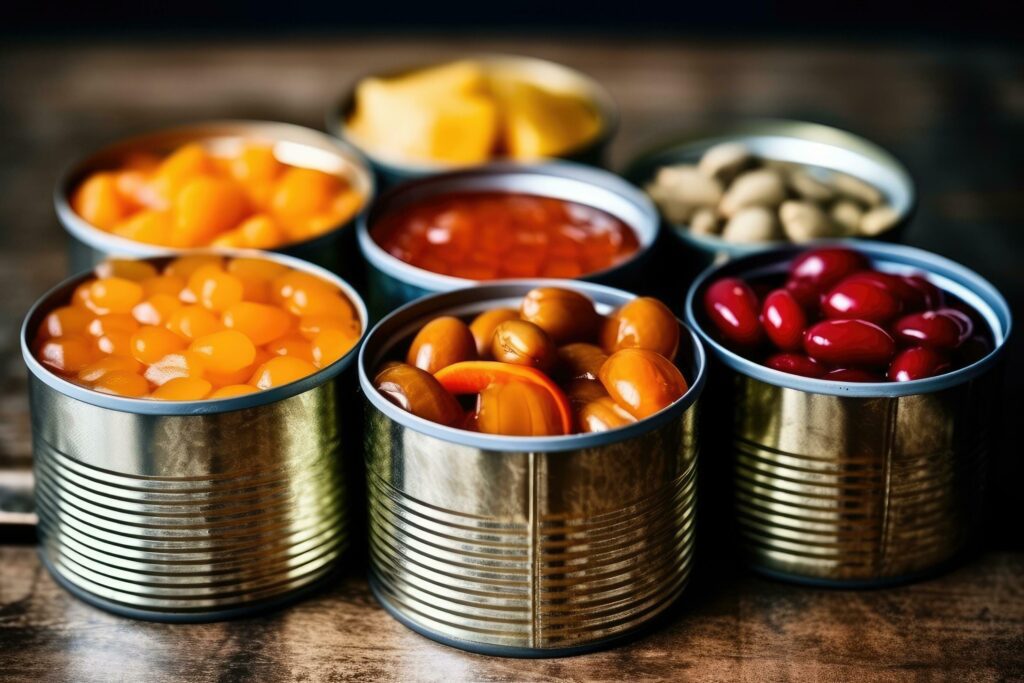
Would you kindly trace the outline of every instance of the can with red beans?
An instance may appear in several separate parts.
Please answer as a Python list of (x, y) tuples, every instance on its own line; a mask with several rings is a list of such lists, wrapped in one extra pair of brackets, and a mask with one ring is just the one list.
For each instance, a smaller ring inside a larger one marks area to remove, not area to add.
[[(837, 371), (827, 379), (803, 376), (801, 364), (813, 361), (799, 350), (776, 354), (770, 368), (739, 351), (743, 343), (784, 346), (797, 341), (785, 325), (761, 324), (769, 339), (753, 338), (763, 330), (747, 330), (738, 319), (731, 344), (723, 343), (722, 321), (714, 321), (703, 304), (709, 289), (729, 278), (755, 283), (783, 275), (806, 247), (789, 247), (740, 258), (706, 270), (692, 285), (686, 300), (686, 319), (708, 346), (716, 362), (709, 386), (718, 386), (720, 395), (709, 392), (707, 414), (720, 416), (717, 443), (729, 452), (735, 522), (744, 559), (757, 571), (797, 582), (845, 586), (874, 586), (909, 580), (937, 571), (961, 555), (975, 538), (983, 507), (986, 471), (1000, 387), (997, 369), (1011, 325), (1009, 306), (996, 289), (979, 275), (947, 259), (913, 248), (876, 242), (850, 241), (830, 244), (860, 251), (882, 275), (925, 275), (927, 280), (971, 310), (992, 346), (955, 369), (912, 381), (875, 381), (877, 372), (854, 368)], [(878, 345), (863, 332), (882, 331), (865, 320), (834, 320), (809, 324), (802, 340), (805, 350), (838, 334), (857, 341), (850, 350), (872, 362)], [(896, 334), (943, 333), (927, 315), (909, 320)], [(918, 345), (897, 370), (909, 372), (929, 361), (929, 348)], [(870, 301), (865, 315), (885, 315), (885, 301)], [(745, 305), (742, 292), (718, 292), (720, 300), (733, 295), (737, 306)], [(821, 306), (845, 305), (842, 291)], [(788, 296), (768, 302), (785, 312)], [(878, 276), (865, 272), (845, 287), (852, 292), (859, 279)], [(855, 322), (866, 329), (836, 330)], [(795, 299), (804, 295), (795, 288), (789, 288)]]

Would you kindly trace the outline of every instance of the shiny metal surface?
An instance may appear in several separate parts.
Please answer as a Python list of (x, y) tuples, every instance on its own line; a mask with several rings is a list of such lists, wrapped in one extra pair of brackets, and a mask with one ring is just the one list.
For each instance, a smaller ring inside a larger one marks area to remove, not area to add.
[[(578, 71), (554, 62), (525, 56), (495, 54), (467, 55), (466, 59), (481, 61), (490, 68), (508, 71), (526, 76), (533, 82), (562, 91), (577, 92), (589, 99), (596, 108), (602, 120), (602, 130), (590, 141), (559, 156), (564, 159), (594, 166), (603, 166), (608, 146), (619, 125), (618, 107), (608, 91), (597, 81)], [(369, 160), (382, 187), (389, 187), (416, 178), (457, 170), (459, 166), (451, 164), (405, 163), (384, 159), (361, 147), (346, 131), (346, 121), (354, 109), (357, 80), (326, 113), (326, 130), (362, 151)], [(366, 77), (395, 77), (433, 65), (419, 65), (382, 74), (370, 74)]]
[[(766, 119), (710, 126), (688, 132), (685, 136), (660, 145), (640, 155), (627, 165), (622, 175), (641, 188), (652, 180), (660, 167), (671, 164), (696, 163), (707, 149), (722, 142), (741, 142), (757, 154), (773, 160), (793, 162), (849, 174), (871, 183), (878, 187), (902, 217), (895, 227), (875, 239), (898, 241), (916, 209), (917, 197), (915, 185), (909, 172), (901, 162), (881, 147), (853, 133), (815, 123), (796, 121)], [(750, 244), (728, 242), (717, 236), (691, 234), (686, 226), (669, 224), (666, 220), (667, 230), (702, 268), (710, 264), (778, 247), (787, 242)]]
[[(537, 281), (492, 285), (431, 297), (405, 307), (376, 326), (359, 358), (360, 382), (368, 403), (366, 449), (372, 575), (377, 595), (389, 610), (418, 631), (461, 648), (490, 654), (537, 656), (571, 654), (634, 632), (668, 607), (686, 586), (693, 558), (697, 450), (696, 401), (704, 385), (704, 353), (692, 332), (684, 336), (683, 368), (692, 386), (686, 396), (665, 411), (629, 428), (597, 434), (543, 438), (501, 437), (443, 427), (405, 413), (378, 394), (369, 381), (370, 371), (420, 324), (440, 313), (468, 315), (520, 299)], [(623, 292), (585, 283), (571, 283), (607, 309), (633, 297)]]
[(727, 387), (720, 404), (708, 408), (721, 413), (732, 470), (736, 519), (745, 556), (754, 568), (797, 580), (866, 585), (905, 579), (933, 571), (958, 555), (976, 537), (984, 506), (984, 485), (999, 386), (998, 362), (1012, 322), (1006, 302), (987, 282), (958, 265), (940, 257), (908, 247), (862, 242), (852, 244), (873, 259), (876, 267), (892, 272), (927, 271), (939, 285), (968, 301), (989, 322), (998, 348), (972, 366), (934, 378), (902, 383), (843, 384), (794, 376), (764, 368), (726, 349), (708, 332), (707, 321), (698, 304), (705, 285), (721, 276), (740, 276), (782, 269), (798, 250), (792, 248), (739, 259), (704, 274), (694, 285), (687, 300), (687, 318), (716, 355), (720, 372), (712, 379)]
[[(31, 356), (30, 338), (43, 314), (67, 298), (85, 274), (57, 286), (32, 309), (22, 329), (23, 354), (30, 371), (30, 399), (39, 537), (44, 560), (62, 583), (89, 601), (116, 612), (155, 620), (202, 621), (243, 614), (294, 595), (329, 575), (349, 543), (349, 491), (343, 468), (359, 435), (348, 432), (343, 416), (353, 384), (354, 350), (333, 365), (299, 382), (233, 399), (187, 402), (170, 402), (107, 396), (72, 384), (50, 373)], [(281, 255), (272, 259), (331, 279), (349, 295), (366, 330), (366, 310), (350, 286), (321, 269)]]
[(553, 162), (542, 164), (495, 163), (467, 170), (435, 175), (407, 182), (382, 194), (367, 213), (360, 217), (357, 227), (359, 247), (367, 263), (369, 307), (374, 317), (380, 317), (397, 307), (426, 295), (479, 285), (476, 281), (431, 272), (404, 262), (382, 249), (371, 235), (373, 227), (384, 215), (430, 197), (453, 192), (485, 192), (492, 191), (530, 194), (581, 203), (604, 211), (620, 219), (635, 231), (640, 245), (637, 252), (621, 263), (607, 269), (587, 274), (579, 279), (627, 287), (642, 279), (659, 233), (659, 219), (655, 207), (644, 193), (609, 172), (568, 162)]
[[(69, 271), (76, 274), (92, 267), (109, 256), (142, 258), (173, 253), (176, 249), (129, 240), (93, 227), (74, 212), (69, 203), (71, 194), (84, 177), (94, 171), (116, 167), (128, 154), (138, 152), (167, 154), (183, 144), (198, 142), (216, 153), (231, 154), (247, 141), (257, 140), (273, 144), (275, 153), (285, 163), (317, 169), (343, 178), (364, 196), (364, 209), (371, 203), (375, 191), (374, 179), (367, 162), (358, 151), (343, 142), (317, 131), (292, 124), (258, 121), (227, 120), (204, 122), (162, 130), (126, 139), (105, 147), (68, 167), (62, 175), (54, 191), (55, 210), (62, 225), (69, 234)], [(302, 242), (285, 245), (273, 251), (305, 260), (351, 278), (358, 272), (358, 255), (353, 228), (357, 219), (354, 215), (349, 221), (318, 237)]]

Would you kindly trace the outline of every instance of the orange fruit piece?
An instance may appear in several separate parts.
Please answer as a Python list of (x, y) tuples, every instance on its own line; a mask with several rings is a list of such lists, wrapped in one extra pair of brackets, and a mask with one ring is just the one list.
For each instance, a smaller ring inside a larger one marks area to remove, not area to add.
[(351, 350), (358, 340), (358, 336), (354, 336), (348, 332), (339, 330), (325, 330), (316, 335), (312, 342), (311, 349), (314, 364), (319, 368), (323, 368), (335, 362), (344, 356)]
[(307, 168), (292, 167), (285, 171), (277, 182), (271, 200), (271, 208), (275, 213), (290, 216), (309, 216), (326, 208), (339, 186), (339, 179), (321, 171)]
[(287, 272), (288, 268), (280, 264), (261, 259), (237, 258), (229, 261), (227, 265), (227, 272), (239, 279), (243, 285), (243, 298), (247, 301), (259, 303), (267, 303), (271, 301), (271, 280)]
[(167, 205), (173, 202), (184, 185), (191, 179), (206, 173), (214, 172), (214, 164), (203, 147), (196, 143), (190, 143), (179, 148), (159, 164), (154, 173), (152, 181), (155, 193)]
[(114, 234), (135, 241), (149, 244), (166, 245), (170, 244), (173, 223), (171, 214), (167, 211), (151, 210), (143, 210), (116, 224), (110, 231)]
[(334, 330), (356, 335), (360, 334), (360, 324), (349, 315), (344, 314), (338, 315), (312, 315), (304, 316), (299, 319), (298, 328), (301, 335), (308, 339), (312, 339), (323, 331)]
[(98, 354), (91, 339), (81, 336), (75, 335), (50, 339), (40, 347), (38, 357), (42, 363), (59, 372), (69, 374), (76, 373), (95, 360)]
[(247, 219), (240, 224), (235, 232), (239, 233), (243, 246), (250, 248), (267, 249), (275, 247), (287, 241), (287, 236), (278, 224), (269, 216), (265, 214), (258, 214)]
[(177, 194), (174, 205), (175, 221), (172, 230), (171, 245), (185, 247), (206, 245), (221, 233), (230, 229), (241, 221), (248, 209), (248, 200), (242, 189), (234, 182), (226, 179), (202, 176), (188, 181)]
[(205, 365), (208, 370), (219, 373), (228, 373), (236, 371), (251, 365), (255, 359), (256, 350), (252, 341), (244, 334), (236, 330), (223, 330), (195, 339), (190, 346), (189, 350), (201, 354), (206, 357)]
[(158, 275), (157, 269), (151, 264), (145, 261), (126, 259), (110, 259), (94, 267), (94, 273), (97, 278), (106, 278), (115, 277), (140, 282)]
[(266, 390), (293, 382), (315, 373), (317, 369), (312, 363), (293, 356), (278, 356), (260, 365), (248, 383), (262, 390)]
[(130, 334), (139, 329), (139, 323), (130, 315), (119, 313), (112, 313), (110, 314), (100, 315), (91, 320), (87, 329), (88, 333), (96, 337), (101, 337), (112, 332), (117, 333), (125, 333)]
[(77, 375), (79, 380), (91, 383), (95, 382), (107, 373), (115, 371), (119, 371), (138, 374), (142, 369), (142, 364), (130, 356), (118, 355), (116, 356), (107, 356), (87, 365), (79, 371)]
[(103, 334), (97, 338), (96, 343), (98, 350), (105, 354), (120, 356), (132, 356), (132, 333), (114, 331)]
[(189, 351), (182, 351), (168, 354), (149, 366), (144, 373), (145, 378), (151, 383), (160, 386), (173, 379), (184, 377), (204, 378), (205, 370), (205, 357), (195, 352)]
[(212, 390), (212, 385), (206, 380), (196, 377), (177, 377), (166, 382), (153, 391), (152, 397), (160, 400), (183, 401), (203, 400)]
[(177, 296), (164, 293), (158, 293), (150, 296), (132, 309), (132, 315), (137, 322), (148, 325), (162, 325), (168, 322), (171, 316), (183, 306)]
[(93, 281), (89, 289), (89, 300), (93, 305), (95, 310), (100, 313), (130, 313), (132, 309), (143, 297), (143, 291), (141, 285), (136, 282), (116, 277), (102, 278)]
[(131, 356), (140, 362), (148, 365), (156, 362), (168, 354), (178, 351), (184, 347), (184, 342), (178, 335), (162, 327), (150, 326), (145, 326), (133, 334), (130, 340)]
[(148, 278), (140, 282), (143, 289), (144, 295), (147, 299), (157, 294), (165, 294), (177, 298), (186, 285), (185, 278), (174, 275), (163, 274), (152, 278)]
[(245, 384), (234, 384), (224, 386), (216, 390), (207, 397), (210, 399), (215, 399), (230, 398), (257, 392), (259, 390), (253, 386)]
[(236, 330), (246, 335), (256, 345), (261, 346), (286, 334), (291, 327), (292, 317), (286, 312), (276, 307), (263, 304), (243, 301), (232, 306), (223, 313), (222, 320), (225, 326), (229, 329)]
[(272, 354), (293, 357), (301, 359), (311, 363), (313, 362), (312, 346), (307, 340), (296, 335), (286, 335), (275, 340), (265, 345), (265, 349)]
[(243, 284), (239, 279), (225, 272), (218, 266), (209, 265), (198, 269), (189, 277), (188, 288), (195, 296), (199, 304), (208, 309), (216, 311), (223, 311), (241, 301), (243, 297)]
[(167, 329), (185, 339), (193, 340), (223, 329), (223, 325), (216, 315), (199, 305), (187, 305), (173, 312), (166, 323)]
[(91, 224), (104, 230), (109, 231), (128, 215), (130, 208), (118, 191), (114, 174), (105, 172), (92, 174), (77, 190), (72, 198), (72, 207), (78, 215)]
[(45, 317), (40, 327), (40, 334), (46, 338), (85, 333), (95, 316), (92, 312), (80, 305), (61, 307), (53, 310)]
[(139, 373), (123, 370), (113, 370), (105, 373), (96, 380), (92, 388), (98, 392), (136, 398), (143, 397), (149, 393), (149, 384)]
[(182, 279), (184, 285), (194, 272), (205, 266), (212, 265), (222, 268), (224, 264), (223, 259), (219, 256), (211, 254), (193, 254), (179, 257), (174, 259), (164, 268), (163, 276), (174, 276)]
[(244, 147), (239, 155), (230, 161), (230, 169), (234, 178), (244, 184), (272, 182), (282, 170), (283, 166), (277, 159), (272, 146), (264, 144), (249, 144)]

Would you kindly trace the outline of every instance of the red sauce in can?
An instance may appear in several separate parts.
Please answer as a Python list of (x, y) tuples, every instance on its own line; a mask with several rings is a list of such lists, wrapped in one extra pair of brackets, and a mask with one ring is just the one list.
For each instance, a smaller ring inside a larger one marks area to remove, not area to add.
[(610, 268), (630, 257), (639, 247), (637, 236), (630, 226), (603, 210), (570, 201), (526, 194), (495, 192), (467, 192), (440, 195), (399, 209), (382, 217), (372, 229), (372, 237), (387, 252), (405, 262), (432, 272), (475, 280), (487, 280), (534, 277), (573, 278)]

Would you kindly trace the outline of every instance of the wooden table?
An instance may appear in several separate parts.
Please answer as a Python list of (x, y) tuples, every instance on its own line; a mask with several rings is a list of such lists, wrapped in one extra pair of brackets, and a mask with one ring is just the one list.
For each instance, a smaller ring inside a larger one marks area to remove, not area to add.
[[(0, 494), (26, 477), (2, 472), (31, 464), (24, 372), (16, 332), (31, 301), (65, 274), (62, 232), (54, 217), (49, 192), (62, 165), (110, 139), (169, 124), (220, 117), (277, 118), (320, 128), (324, 109), (341, 89), (365, 72), (469, 52), (520, 52), (554, 59), (581, 68), (605, 82), (622, 106), (624, 121), (611, 158), (617, 168), (642, 148), (710, 117), (776, 116), (816, 120), (863, 133), (904, 158), (919, 183), (921, 207), (907, 241), (954, 258), (990, 277), (1019, 312), (1024, 298), (1024, 158), (1024, 57), (1019, 53), (945, 46), (698, 44), (691, 40), (473, 39), (456, 36), (427, 40), (343, 37), (263, 43), (6, 44), (0, 53)], [(175, 626), (130, 622), (87, 607), (62, 592), (42, 570), (31, 545), (0, 536), (0, 679), (138, 680), (561, 679), (825, 680), (938, 678), (988, 680), (1024, 677), (1024, 534), (1017, 491), (1024, 474), (1019, 444), (1007, 435), (996, 457), (993, 530), (983, 555), (939, 579), (882, 591), (850, 592), (798, 588), (745, 575), (713, 552), (704, 552), (689, 594), (654, 634), (612, 651), (563, 660), (529, 662), (472, 656), (432, 643), (405, 629), (377, 608), (357, 567), (337, 585), (285, 612), (225, 624)], [(1012, 341), (1004, 415), (1014, 429), (1021, 413), (1021, 338)]]

